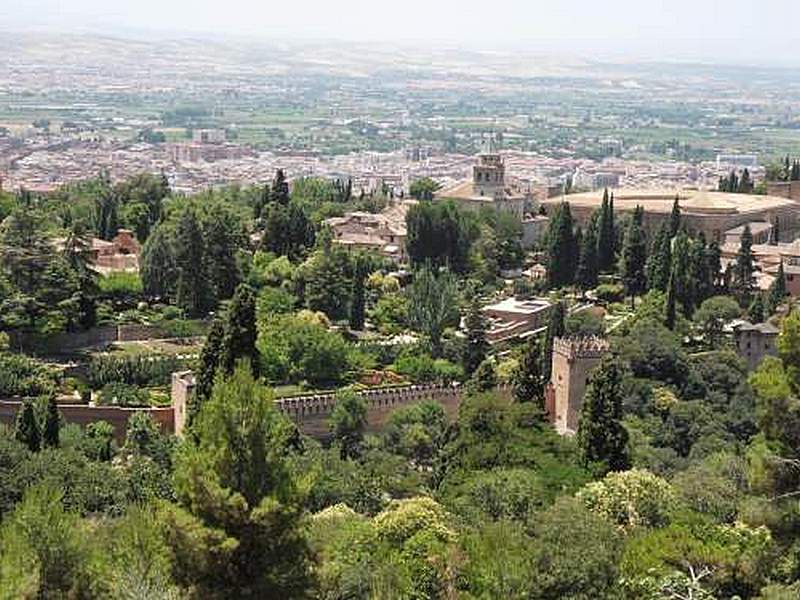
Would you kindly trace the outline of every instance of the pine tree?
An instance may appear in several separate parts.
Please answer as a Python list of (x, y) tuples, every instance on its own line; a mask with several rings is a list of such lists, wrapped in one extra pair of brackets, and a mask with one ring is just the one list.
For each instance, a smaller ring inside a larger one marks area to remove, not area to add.
[(487, 320), (481, 309), (480, 302), (474, 296), (465, 319), (466, 337), (466, 344), (463, 361), (464, 370), (467, 375), (472, 375), (479, 366), (486, 360), (489, 349), (489, 344), (486, 338), (486, 334), (488, 327)]
[(646, 286), (645, 268), (646, 262), (646, 242), (642, 225), (643, 221), (643, 210), (641, 206), (637, 206), (630, 221), (626, 232), (622, 255), (622, 277), (627, 293), (631, 298), (631, 309), (635, 308), (635, 297), (644, 293)]
[(518, 402), (532, 402), (544, 411), (544, 389), (545, 381), (542, 375), (542, 349), (537, 337), (531, 336), (527, 341), (521, 354), (513, 380), (515, 397)]
[(574, 282), (578, 258), (578, 253), (573, 228), (573, 222), (568, 202), (562, 202), (558, 208), (551, 222), (548, 234), (548, 282), (551, 287), (557, 288), (569, 285)]
[(613, 210), (609, 203), (608, 189), (605, 189), (600, 209), (600, 214), (598, 219), (597, 236), (597, 257), (599, 270), (602, 272), (608, 272), (613, 268), (614, 262), (614, 252), (615, 238), (613, 220)]
[(60, 442), (60, 418), (55, 395), (51, 394), (48, 399), (44, 426), (42, 436), (43, 446), (54, 448), (59, 446)]
[(178, 274), (177, 283), (176, 302), (190, 317), (199, 317), (205, 314), (209, 305), (209, 296), (204, 247), (203, 233), (194, 210), (188, 209), (183, 212), (178, 223), (175, 238), (175, 260)]
[(552, 356), (554, 341), (556, 337), (562, 337), (565, 333), (566, 329), (565, 325), (566, 313), (565, 305), (561, 302), (558, 302), (551, 307), (548, 324), (545, 334), (545, 341), (542, 347), (541, 363), (542, 365), (541, 370), (543, 383), (550, 381), (552, 370)]
[(576, 274), (576, 284), (583, 290), (591, 289), (597, 286), (598, 278), (598, 268), (597, 243), (594, 224), (593, 223), (588, 226), (586, 231), (582, 238), (580, 248), (580, 254)]
[(205, 258), (207, 266), (209, 293), (216, 302), (230, 299), (242, 278), (237, 258), (238, 251), (243, 241), (243, 233), (240, 225), (231, 212), (216, 206), (210, 209), (209, 214), (203, 219), (203, 234), (205, 245)]
[(34, 407), (31, 401), (24, 402), (17, 415), (15, 431), (15, 439), (24, 445), (32, 452), (38, 452), (41, 448), (41, 435), (38, 423), (36, 417)]
[(768, 315), (774, 314), (783, 301), (787, 294), (783, 262), (781, 262), (776, 273), (775, 279), (770, 286), (767, 297), (766, 306), (766, 311)]
[(171, 239), (171, 234), (168, 230), (168, 225), (162, 223), (155, 228), (148, 238), (142, 252), (141, 276), (145, 294), (149, 297), (167, 300), (174, 296), (177, 269), (175, 258), (175, 251)]
[(205, 343), (200, 353), (194, 395), (193, 406), (190, 411), (190, 417), (198, 412), (200, 404), (211, 396), (214, 383), (220, 363), (224, 332), (224, 321), (218, 316), (212, 323), (208, 332)]
[(748, 303), (753, 288), (754, 282), (753, 274), (755, 270), (752, 248), (753, 240), (749, 225), (745, 225), (741, 238), (740, 247), (736, 259), (733, 272), (733, 283), (734, 291), (741, 305), (744, 306)]
[(614, 358), (606, 357), (592, 374), (584, 399), (577, 432), (577, 442), (579, 454), (582, 464), (595, 470), (598, 475), (610, 471), (622, 471), (630, 468), (630, 461), (627, 432), (622, 423), (622, 369)]
[(289, 187), (283, 170), (278, 168), (270, 189), (270, 202), (282, 205), (287, 205), (289, 202)]
[(675, 237), (680, 229), (681, 221), (681, 213), (679, 203), (679, 198), (677, 194), (674, 200), (669, 222), (669, 237), (670, 239)]
[(254, 376), (257, 377), (259, 372), (259, 355), (256, 345), (257, 334), (255, 308), (255, 298), (252, 290), (247, 284), (240, 284), (237, 288), (226, 314), (224, 332), (220, 354), (220, 369), (226, 375), (232, 374), (238, 361), (246, 359)]

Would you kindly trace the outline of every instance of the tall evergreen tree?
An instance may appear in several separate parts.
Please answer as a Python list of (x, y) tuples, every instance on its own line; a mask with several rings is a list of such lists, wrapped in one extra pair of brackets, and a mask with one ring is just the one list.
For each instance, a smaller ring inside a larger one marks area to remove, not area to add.
[(203, 232), (194, 210), (186, 209), (179, 219), (175, 236), (175, 260), (178, 274), (177, 279), (176, 302), (190, 317), (199, 317), (205, 314), (209, 306), (209, 291), (204, 248)]
[(688, 237), (685, 233), (681, 232), (676, 237), (673, 244), (672, 271), (671, 276), (674, 280), (676, 299), (680, 300), (683, 314), (687, 318), (691, 318), (695, 304), (693, 296), (693, 285), (690, 279), (690, 241)]
[(557, 302), (552, 307), (550, 311), (549, 319), (545, 334), (545, 340), (542, 347), (541, 364), (542, 379), (545, 383), (550, 381), (552, 370), (552, 355), (555, 338), (564, 336), (566, 329), (566, 309), (563, 302)]
[(577, 443), (581, 462), (599, 473), (611, 471), (622, 471), (630, 468), (630, 458), (628, 444), (628, 434), (622, 423), (622, 369), (613, 357), (606, 357), (592, 374), (584, 399), (577, 432)]
[(202, 402), (211, 396), (215, 379), (220, 365), (224, 333), (224, 322), (221, 317), (216, 317), (212, 323), (209, 330), (203, 347), (200, 353), (193, 402), (189, 412), (190, 420), (197, 413)]
[(302, 207), (297, 202), (293, 201), (286, 205), (276, 203), (271, 205), (266, 211), (262, 248), (279, 256), (286, 256), (293, 260), (297, 260), (303, 256), (307, 249), (313, 247), (315, 240), (315, 234), (313, 225), (306, 215)]
[(167, 223), (161, 223), (150, 234), (144, 246), (142, 254), (141, 276), (145, 294), (150, 297), (166, 300), (172, 297), (175, 291), (177, 268), (175, 257), (176, 252), (171, 240), (172, 234)]
[(42, 441), (44, 447), (57, 448), (60, 443), (60, 417), (57, 406), (55, 394), (51, 394), (48, 398), (47, 406), (46, 410), (44, 427), (42, 433)]
[(270, 187), (270, 202), (282, 205), (287, 205), (290, 199), (288, 182), (287, 181), (283, 169), (278, 169)]
[(454, 276), (448, 272), (437, 273), (431, 267), (424, 267), (415, 273), (413, 282), (409, 290), (409, 321), (412, 328), (421, 333), (426, 337), (431, 346), (431, 352), (434, 357), (438, 357), (441, 352), (441, 337), (446, 327), (457, 324), (459, 315), (457, 308), (458, 300), (458, 289)]
[(578, 259), (578, 253), (573, 226), (573, 221), (568, 202), (562, 202), (557, 209), (550, 224), (548, 235), (548, 269), (547, 273), (549, 286), (557, 288), (569, 285), (574, 282)]
[(622, 255), (622, 277), (627, 294), (631, 297), (631, 307), (635, 308), (635, 297), (644, 293), (646, 289), (645, 267), (646, 263), (646, 242), (643, 227), (643, 210), (641, 206), (637, 206), (627, 228)]
[(597, 251), (598, 267), (601, 272), (607, 272), (613, 269), (615, 257), (615, 236), (613, 220), (613, 209), (610, 204), (608, 190), (605, 189), (598, 219), (597, 234)]
[(365, 307), (366, 303), (365, 292), (365, 285), (366, 279), (370, 272), (372, 264), (368, 257), (362, 254), (358, 254), (353, 258), (352, 298), (349, 319), (350, 328), (357, 331), (363, 330), (365, 318)]
[(525, 344), (516, 369), (513, 380), (515, 397), (518, 402), (529, 402), (533, 403), (544, 411), (544, 388), (545, 382), (542, 371), (542, 350), (537, 336), (531, 336)]
[(676, 287), (676, 280), (673, 272), (671, 272), (668, 280), (667, 295), (665, 306), (665, 325), (669, 330), (674, 330), (677, 316), (676, 309), (677, 298), (676, 297), (677, 292)]
[(15, 438), (33, 452), (38, 452), (41, 448), (41, 434), (38, 422), (35, 413), (33, 403), (29, 401), (25, 401), (17, 414), (15, 432)]
[(754, 323), (760, 323), (764, 321), (765, 317), (765, 307), (762, 293), (755, 293), (752, 301), (747, 311), (749, 320)]
[(766, 306), (765, 306), (768, 316), (774, 314), (783, 301), (787, 294), (783, 262), (781, 261), (776, 274), (775, 279), (770, 286), (767, 297)]
[(244, 234), (238, 221), (233, 214), (217, 205), (211, 208), (203, 223), (203, 231), (205, 246), (205, 257), (207, 265), (209, 291), (216, 303), (231, 298), (242, 277), (237, 258), (239, 249), (244, 246)]
[(713, 240), (707, 245), (706, 255), (707, 269), (711, 282), (711, 295), (717, 295), (724, 292), (724, 275), (722, 271), (721, 260), (721, 250), (717, 241)]
[(463, 364), (465, 373), (470, 376), (487, 357), (489, 350), (489, 344), (486, 337), (488, 326), (487, 320), (482, 310), (477, 296), (473, 296), (473, 300), (470, 304), (465, 320), (466, 336), (466, 345), (464, 351)]
[(659, 229), (653, 240), (646, 264), (646, 272), (648, 287), (655, 290), (666, 291), (669, 279), (671, 267), (671, 249), (672, 241), (670, 235), (670, 226), (665, 222)]
[(674, 200), (670, 217), (669, 222), (669, 239), (675, 237), (680, 229), (681, 221), (681, 214), (678, 195), (677, 194)]
[(733, 290), (741, 306), (745, 306), (749, 303), (750, 297), (754, 284), (754, 273), (755, 269), (754, 260), (754, 256), (752, 250), (753, 239), (749, 225), (745, 225), (741, 238), (740, 247), (736, 259), (733, 271)]
[(597, 286), (598, 277), (597, 243), (594, 223), (591, 223), (588, 227), (582, 238), (580, 248), (580, 254), (576, 274), (576, 283), (581, 289), (586, 290), (591, 289)]
[(258, 377), (259, 369), (259, 355), (256, 345), (257, 333), (256, 322), (255, 298), (251, 288), (245, 284), (240, 284), (237, 288), (229, 307), (226, 315), (223, 339), (220, 354), (220, 368), (225, 375), (232, 374), (237, 362), (241, 360), (246, 360), (254, 376)]

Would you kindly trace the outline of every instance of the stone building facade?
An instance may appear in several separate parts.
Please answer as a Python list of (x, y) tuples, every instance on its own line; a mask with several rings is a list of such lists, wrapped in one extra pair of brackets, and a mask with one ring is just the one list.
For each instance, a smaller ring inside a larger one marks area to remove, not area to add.
[(598, 366), (603, 357), (609, 350), (609, 345), (606, 340), (596, 337), (578, 337), (574, 338), (555, 338), (553, 347), (551, 380), (547, 388), (545, 402), (549, 420), (560, 434), (572, 434), (576, 431), (586, 389), (592, 370)]

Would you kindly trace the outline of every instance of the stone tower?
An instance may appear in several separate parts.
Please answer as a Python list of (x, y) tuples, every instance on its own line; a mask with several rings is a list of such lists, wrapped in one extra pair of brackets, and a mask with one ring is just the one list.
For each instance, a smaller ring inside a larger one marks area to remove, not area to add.
[(600, 362), (609, 349), (609, 345), (606, 340), (596, 337), (577, 337), (575, 338), (556, 338), (553, 345), (551, 381), (548, 392), (547, 407), (550, 419), (559, 433), (574, 433), (577, 429), (584, 396), (591, 372)]
[(505, 185), (505, 166), (501, 156), (498, 152), (493, 137), (490, 137), (483, 147), (478, 157), (480, 162), (473, 167), (473, 185), (476, 193), (480, 196), (494, 197), (498, 196), (502, 196)]

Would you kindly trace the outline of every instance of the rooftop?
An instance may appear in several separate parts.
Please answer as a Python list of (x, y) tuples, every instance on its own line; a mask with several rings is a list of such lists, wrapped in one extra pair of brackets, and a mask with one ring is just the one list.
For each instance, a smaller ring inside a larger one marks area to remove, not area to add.
[(483, 308), (484, 311), (492, 311), (510, 313), (515, 313), (523, 315), (529, 315), (548, 308), (551, 304), (546, 300), (537, 300), (533, 299), (525, 300), (518, 300), (512, 296), (492, 305), (488, 305)]
[[(740, 194), (698, 190), (660, 191), (624, 190), (614, 191), (614, 206), (616, 210), (630, 211), (641, 205), (646, 212), (670, 213), (677, 194), (680, 210), (685, 214), (741, 214), (783, 207), (798, 206), (793, 200), (775, 196)], [(598, 191), (574, 194), (548, 199), (544, 204), (554, 204), (566, 200), (574, 207), (594, 208), (601, 204), (604, 191)]]

